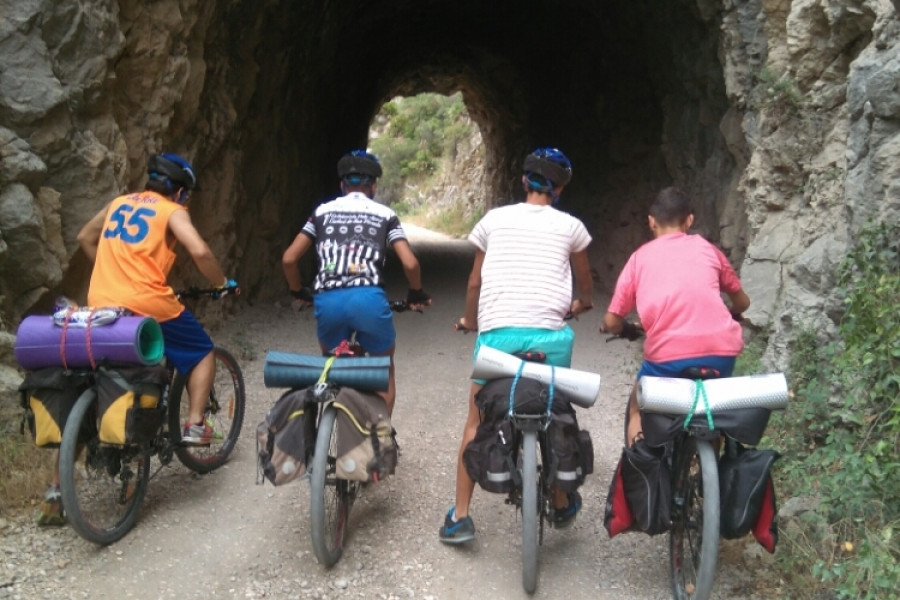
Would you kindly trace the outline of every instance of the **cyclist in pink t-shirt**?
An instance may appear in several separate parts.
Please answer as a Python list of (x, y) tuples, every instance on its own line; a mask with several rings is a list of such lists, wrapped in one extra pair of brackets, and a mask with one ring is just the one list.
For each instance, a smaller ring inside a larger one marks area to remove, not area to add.
[[(696, 366), (714, 367), (724, 376), (731, 376), (737, 356), (743, 348), (741, 313), (749, 307), (750, 301), (729, 261), (721, 251), (699, 235), (686, 234), (694, 220), (689, 198), (677, 187), (667, 187), (659, 193), (650, 208), (648, 220), (655, 239), (643, 245), (631, 255), (619, 276), (613, 296), (600, 332), (610, 332), (635, 340), (639, 334), (636, 325), (624, 319), (635, 308), (646, 336), (644, 347), (644, 360), (637, 376), (677, 376), (685, 367)], [(626, 442), (630, 446), (641, 437), (641, 423), (635, 385), (629, 399)], [(723, 292), (731, 302), (730, 309), (723, 300)]]

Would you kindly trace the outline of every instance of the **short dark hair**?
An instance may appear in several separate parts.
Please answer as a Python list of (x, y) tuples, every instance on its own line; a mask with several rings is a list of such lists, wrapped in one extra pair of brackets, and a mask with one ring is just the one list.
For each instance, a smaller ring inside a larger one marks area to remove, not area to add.
[(164, 196), (172, 196), (175, 192), (171, 188), (172, 184), (168, 181), (164, 179), (149, 179), (145, 186), (145, 190), (156, 192)]
[(690, 200), (685, 192), (676, 186), (671, 186), (661, 190), (656, 197), (650, 208), (649, 213), (656, 220), (657, 224), (664, 226), (682, 225), (693, 212)]

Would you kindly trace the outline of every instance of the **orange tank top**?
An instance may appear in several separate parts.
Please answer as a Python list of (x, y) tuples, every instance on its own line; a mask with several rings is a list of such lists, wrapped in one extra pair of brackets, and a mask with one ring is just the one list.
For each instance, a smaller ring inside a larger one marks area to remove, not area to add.
[(99, 241), (88, 294), (88, 303), (92, 306), (123, 306), (138, 315), (150, 316), (160, 321), (167, 321), (180, 315), (184, 308), (167, 282), (167, 277), (175, 261), (174, 240), (170, 246), (167, 238), (169, 217), (176, 211), (187, 209), (155, 192), (145, 191), (116, 197), (110, 204)]

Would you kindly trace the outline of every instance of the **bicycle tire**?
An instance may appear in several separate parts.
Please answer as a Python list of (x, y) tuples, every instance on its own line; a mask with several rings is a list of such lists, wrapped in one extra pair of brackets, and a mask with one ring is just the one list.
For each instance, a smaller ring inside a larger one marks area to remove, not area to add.
[(526, 592), (530, 594), (536, 589), (538, 570), (538, 527), (540, 518), (538, 465), (537, 460), (537, 433), (533, 431), (525, 431), (522, 437), (522, 537), (522, 583)]
[(243, 376), (237, 360), (225, 348), (217, 347), (214, 349), (215, 361), (215, 379), (205, 411), (205, 417), (215, 431), (223, 433), (222, 440), (206, 445), (187, 445), (181, 442), (182, 426), (187, 420), (189, 415), (189, 400), (185, 392), (186, 376), (177, 372), (172, 383), (168, 401), (168, 425), (175, 452), (180, 462), (193, 471), (201, 474), (211, 472), (226, 463), (235, 447), (242, 427), (246, 406), (245, 386)]
[(359, 483), (336, 478), (336, 449), (338, 444), (336, 425), (337, 410), (329, 405), (324, 408), (319, 420), (315, 446), (310, 471), (310, 530), (313, 549), (319, 563), (327, 568), (337, 563), (342, 555), (343, 545), (350, 511)]
[(101, 444), (98, 437), (97, 414), (97, 392), (92, 388), (83, 393), (74, 404), (65, 426), (60, 447), (59, 472), (62, 503), (68, 523), (83, 538), (100, 545), (107, 545), (120, 539), (131, 530), (135, 523), (146, 493), (149, 479), (151, 454), (149, 445), (133, 446), (116, 446)]
[(682, 506), (674, 508), (678, 511), (669, 535), (670, 542), (671, 576), (674, 599), (679, 600), (708, 600), (711, 594), (717, 565), (719, 541), (720, 515), (719, 479), (716, 455), (711, 442), (692, 438), (683, 448), (677, 460), (674, 484), (675, 497), (684, 499)]

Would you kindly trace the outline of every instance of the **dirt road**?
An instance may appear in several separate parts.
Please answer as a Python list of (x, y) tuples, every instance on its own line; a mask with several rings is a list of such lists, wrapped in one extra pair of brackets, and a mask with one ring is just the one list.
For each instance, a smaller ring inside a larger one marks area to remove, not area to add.
[[(309, 539), (307, 482), (284, 486), (256, 485), (255, 429), (280, 392), (263, 387), (263, 360), (267, 349), (316, 353), (314, 322), (309, 311), (301, 313), (271, 303), (249, 306), (213, 333), (216, 340), (242, 358), (249, 402), (244, 431), (232, 462), (208, 476), (195, 476), (175, 461), (151, 481), (148, 496), (135, 529), (117, 543), (103, 549), (81, 539), (70, 528), (38, 530), (26, 514), (0, 519), (0, 599), (64, 598), (102, 600), (128, 598), (138, 600), (213, 598), (337, 599), (344, 598), (492, 599), (523, 598), (520, 568), (521, 529), (515, 510), (499, 496), (477, 490), (472, 510), (478, 539), (468, 548), (447, 548), (437, 541), (437, 530), (453, 499), (458, 439), (465, 417), (473, 337), (454, 333), (450, 325), (460, 316), (471, 254), (467, 243), (431, 238), (414, 242), (435, 305), (424, 314), (406, 313), (395, 316), (398, 332), (398, 399), (394, 419), (402, 454), (396, 476), (365, 489), (353, 510), (344, 557), (329, 571), (317, 565)], [(602, 374), (601, 397), (592, 409), (579, 411), (580, 425), (593, 433), (596, 471), (582, 488), (585, 507), (572, 528), (564, 531), (547, 530), (540, 553), (540, 575), (535, 598), (575, 600), (581, 598), (640, 600), (670, 598), (665, 537), (629, 534), (609, 539), (602, 523), (607, 487), (621, 448), (622, 408), (638, 360), (638, 344), (608, 343), (596, 331), (607, 299), (598, 297), (597, 309), (573, 324), (578, 336), (573, 367)], [(750, 540), (724, 545), (715, 597), (743, 600), (766, 597), (750, 586), (765, 573), (765, 561), (757, 559)], [(402, 277), (392, 277), (391, 297), (405, 296)]]

